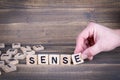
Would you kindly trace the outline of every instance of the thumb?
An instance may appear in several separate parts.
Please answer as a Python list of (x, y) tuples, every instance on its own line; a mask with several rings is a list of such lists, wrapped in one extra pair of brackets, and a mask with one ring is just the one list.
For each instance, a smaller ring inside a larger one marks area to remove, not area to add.
[(97, 53), (101, 52), (101, 51), (98, 45), (96, 45), (96, 44), (88, 48), (84, 51), (83, 50), (82, 57), (83, 59), (87, 59), (92, 60), (93, 59), (93, 55), (94, 57)]

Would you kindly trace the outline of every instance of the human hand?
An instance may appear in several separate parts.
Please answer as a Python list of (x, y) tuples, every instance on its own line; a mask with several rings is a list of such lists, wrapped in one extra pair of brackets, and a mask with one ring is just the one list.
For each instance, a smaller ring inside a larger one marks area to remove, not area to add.
[(90, 22), (86, 29), (83, 30), (79, 35), (76, 41), (76, 47), (74, 53), (78, 53), (80, 52), (82, 53), (82, 57), (83, 59), (87, 59), (92, 60), (95, 55), (103, 51), (108, 51), (113, 49), (117, 47), (118, 46), (120, 46), (120, 31), (111, 29), (95, 23), (91, 22), (91, 24)]

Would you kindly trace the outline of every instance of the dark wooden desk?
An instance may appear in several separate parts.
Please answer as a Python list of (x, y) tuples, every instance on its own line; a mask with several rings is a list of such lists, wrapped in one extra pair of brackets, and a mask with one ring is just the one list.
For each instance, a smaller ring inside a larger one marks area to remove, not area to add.
[(21, 42), (19, 43), (30, 44), (47, 44), (65, 43), (63, 44), (70, 43), (75, 43), (75, 40), (79, 33), (87, 26), (90, 21), (93, 21), (99, 24), (103, 25), (107, 27), (114, 28), (120, 28), (120, 0), (94, 0), (0, 0), (0, 42), (8, 43)]
[[(72, 54), (75, 46), (75, 40), (77, 36), (88, 24), (91, 21), (98, 23), (107, 27), (114, 28), (120, 28), (120, 0), (0, 0), (0, 42), (7, 43), (12, 43), (19, 42), (25, 44), (54, 44), (56, 45), (46, 45), (47, 49), (41, 53), (43, 53), (68, 54)], [(24, 61), (21, 61), (22, 64), (16, 65), (18, 66), (18, 70), (16, 72), (6, 73), (1, 76), (0, 75), (0, 80), (43, 80), (41, 79), (48, 80), (120, 80), (120, 48), (118, 48), (114, 50), (109, 52), (106, 52), (96, 55), (93, 61), (85, 61), (85, 63), (79, 65), (61, 66), (63, 65), (55, 66), (50, 65), (44, 66), (37, 65), (35, 66), (28, 66), (24, 64), (23, 65)], [(58, 45), (55, 44), (59, 43)], [(74, 44), (69, 44), (72, 43)], [(70, 45), (65, 45), (68, 44)]]
[[(30, 66), (26, 65), (24, 60), (19, 62), (21, 63), (16, 66), (18, 67), (17, 71), (8, 73), (4, 73), (0, 76), (0, 80), (119, 80), (120, 78), (120, 48), (116, 48), (116, 49), (109, 52), (104, 52), (99, 54), (95, 56), (94, 60), (90, 61), (85, 61), (85, 63), (78, 65), (67, 65), (69, 66), (57, 65), (59, 66), (52, 65), (40, 66), (42, 65)], [(43, 51), (41, 51), (41, 53), (45, 53), (50, 54), (50, 53), (61, 54), (72, 54), (74, 49), (74, 44), (68, 45), (57, 45), (53, 44), (55, 45), (45, 45), (46, 49)], [(3, 51), (7, 50), (10, 46), (7, 46)], [(36, 54), (38, 54), (37, 52)]]

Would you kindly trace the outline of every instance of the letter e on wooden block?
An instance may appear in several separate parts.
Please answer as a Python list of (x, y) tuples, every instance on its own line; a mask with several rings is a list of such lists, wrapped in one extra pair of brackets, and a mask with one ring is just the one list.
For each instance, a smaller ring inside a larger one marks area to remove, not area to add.
[(72, 56), (72, 60), (74, 65), (83, 63), (84, 61), (81, 56), (81, 53), (77, 53), (79, 54), (73, 54)]
[(38, 54), (38, 64), (42, 65), (47, 64), (48, 66), (48, 54)]
[(50, 54), (49, 57), (49, 64), (52, 65), (59, 65), (60, 63), (60, 58), (59, 54)]
[(29, 65), (36, 65), (37, 63), (37, 55), (27, 55), (26, 58), (26, 63)]
[(67, 54), (61, 54), (60, 58), (61, 60), (60, 61), (61, 65), (70, 65), (71, 63), (71, 55)]

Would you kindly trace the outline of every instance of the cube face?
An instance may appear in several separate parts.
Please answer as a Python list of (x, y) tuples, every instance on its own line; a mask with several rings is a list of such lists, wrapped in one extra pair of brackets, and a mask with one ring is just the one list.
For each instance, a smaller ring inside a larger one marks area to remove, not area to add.
[(6, 63), (15, 65), (19, 63), (19, 61), (15, 59), (9, 59), (5, 61), (7, 62)]
[(35, 51), (39, 51), (44, 50), (44, 47), (41, 45), (35, 45), (37, 46), (33, 46), (33, 50)]
[(0, 67), (2, 67), (6, 64), (5, 63), (4, 61), (0, 61)]
[(59, 54), (50, 54), (49, 57), (49, 64), (52, 65), (59, 65), (60, 63), (60, 58)]
[(21, 53), (17, 53), (14, 57), (14, 59), (18, 59), (21, 60), (25, 59), (26, 55)]
[(74, 65), (83, 63), (84, 61), (81, 56), (81, 53), (77, 53), (79, 54), (73, 54), (72, 56), (72, 60)]
[(61, 59), (60, 62), (61, 65), (71, 65), (71, 55), (67, 54), (61, 54), (60, 59)]
[(17, 54), (18, 50), (16, 49), (8, 49), (6, 53), (9, 54), (13, 55)]
[(25, 49), (28, 50), (32, 50), (30, 46), (25, 46)]
[(24, 53), (27, 55), (34, 55), (35, 53), (36, 52), (32, 50), (28, 50)]
[(26, 61), (27, 65), (36, 65), (37, 63), (37, 55), (27, 55), (26, 57)]
[(0, 43), (0, 48), (5, 48), (5, 44), (4, 43)]
[(10, 54), (2, 54), (1, 56), (1, 60), (7, 60), (11, 58), (13, 56)]
[(32, 50), (30, 46), (26, 46), (24, 47), (19, 48), (22, 50), (23, 54), (24, 53), (27, 51), (31, 51)]
[(12, 64), (7, 64), (9, 65), (5, 65), (5, 66), (1, 68), (7, 73), (10, 72), (18, 70), (17, 69), (17, 67), (16, 66)]
[(38, 54), (38, 64), (43, 65), (48, 65), (48, 54)]
[(12, 43), (12, 48), (20, 48), (21, 46), (21, 44), (19, 43)]

